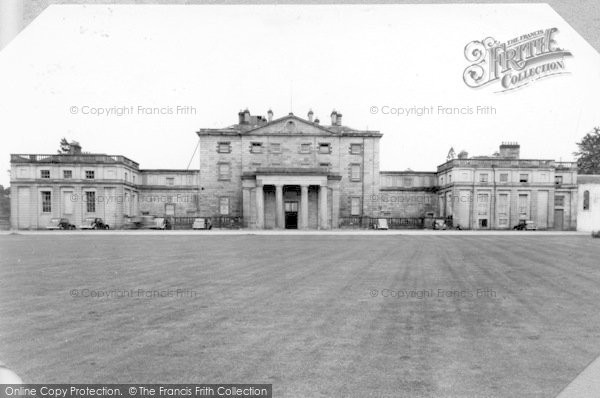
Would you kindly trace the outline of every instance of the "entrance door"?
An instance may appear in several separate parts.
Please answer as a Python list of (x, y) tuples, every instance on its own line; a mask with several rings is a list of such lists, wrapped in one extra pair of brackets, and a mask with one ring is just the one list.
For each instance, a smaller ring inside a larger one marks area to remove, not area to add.
[(285, 229), (298, 229), (298, 201), (287, 201), (284, 203), (285, 217)]
[(554, 229), (557, 230), (563, 230), (564, 228), (564, 210), (562, 209), (555, 209), (554, 212)]

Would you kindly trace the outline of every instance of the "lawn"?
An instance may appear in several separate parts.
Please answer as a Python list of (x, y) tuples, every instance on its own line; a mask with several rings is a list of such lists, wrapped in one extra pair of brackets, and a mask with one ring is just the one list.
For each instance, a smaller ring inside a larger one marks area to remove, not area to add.
[[(273, 383), (274, 397), (369, 397), (553, 397), (600, 353), (600, 241), (586, 236), (213, 236), (206, 234), (194, 236), (97, 236), (48, 234), (34, 236), (0, 235), (0, 358), (29, 383), (73, 383)], [(154, 291), (171, 291), (172, 297), (144, 297)], [(112, 297), (82, 297), (104, 292)]]

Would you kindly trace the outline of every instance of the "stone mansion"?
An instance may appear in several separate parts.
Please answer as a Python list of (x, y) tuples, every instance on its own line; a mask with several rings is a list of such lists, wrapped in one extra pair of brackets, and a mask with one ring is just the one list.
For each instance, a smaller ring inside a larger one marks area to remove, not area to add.
[(436, 171), (379, 171), (379, 147), (382, 134), (374, 130), (358, 130), (344, 125), (341, 112), (332, 111), (330, 123), (323, 124), (309, 111), (305, 119), (291, 113), (277, 119), (269, 109), (266, 117), (253, 115), (247, 109), (238, 113), (236, 123), (228, 127), (198, 130), (199, 168), (194, 170), (160, 169), (141, 169), (136, 162), (124, 156), (84, 153), (76, 142), (68, 153), (52, 154), (11, 154), (11, 226), (15, 229), (43, 229), (52, 218), (62, 217), (79, 226), (86, 217), (101, 217), (112, 227), (121, 228), (128, 217), (145, 214), (179, 219), (201, 217), (232, 221), (239, 227), (259, 229), (326, 229), (368, 227), (375, 218), (387, 218), (392, 227), (412, 226), (415, 220), (431, 217), (445, 217), (465, 229), (509, 229), (523, 220), (533, 220), (540, 229), (570, 230), (576, 228), (578, 207), (582, 205), (578, 193), (576, 163), (541, 159), (521, 159), (519, 144), (503, 143), (495, 155), (470, 157), (464, 152), (438, 166)]

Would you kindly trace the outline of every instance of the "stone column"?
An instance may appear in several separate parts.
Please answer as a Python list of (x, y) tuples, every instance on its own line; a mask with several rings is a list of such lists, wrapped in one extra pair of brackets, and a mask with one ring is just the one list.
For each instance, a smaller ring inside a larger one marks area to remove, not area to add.
[(284, 229), (285, 227), (285, 223), (283, 203), (283, 186), (280, 184), (275, 185), (276, 191), (276, 224), (277, 228)]
[(308, 185), (301, 185), (300, 216), (300, 229), (308, 229)]
[(328, 224), (327, 203), (327, 197), (328, 189), (326, 185), (321, 185), (319, 191), (319, 229), (328, 229)]
[(264, 229), (264, 198), (263, 185), (258, 183), (257, 182), (256, 193), (256, 229)]

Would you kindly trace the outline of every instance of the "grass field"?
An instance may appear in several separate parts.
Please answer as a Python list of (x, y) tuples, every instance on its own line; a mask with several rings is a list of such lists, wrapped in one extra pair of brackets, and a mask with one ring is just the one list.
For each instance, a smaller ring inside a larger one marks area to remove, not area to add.
[[(554, 396), (600, 353), (600, 241), (584, 236), (239, 236), (97, 236), (48, 234), (39, 236), (0, 235), (0, 357), (27, 382), (220, 383), (273, 383), (274, 396), (425, 397), (545, 397)], [(136, 291), (190, 289), (179, 297), (116, 297), (118, 290)], [(409, 290), (432, 292), (432, 297), (399, 297)], [(113, 297), (95, 298), (81, 295), (114, 290)]]

